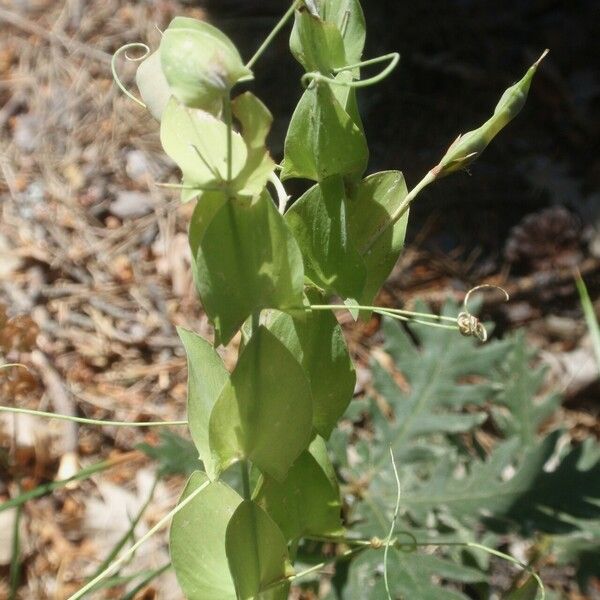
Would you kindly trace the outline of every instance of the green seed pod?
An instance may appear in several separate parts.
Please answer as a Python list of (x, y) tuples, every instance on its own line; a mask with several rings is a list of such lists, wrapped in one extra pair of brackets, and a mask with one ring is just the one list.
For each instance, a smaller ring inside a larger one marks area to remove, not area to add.
[(493, 116), (479, 128), (458, 137), (448, 150), (440, 162), (432, 171), (436, 178), (440, 178), (456, 171), (464, 169), (478, 158), (495, 136), (521, 111), (525, 104), (533, 77), (540, 63), (549, 51), (547, 49), (538, 60), (531, 66), (522, 79), (506, 90), (495, 108)]
[(238, 51), (230, 39), (217, 29), (205, 22), (189, 18), (178, 17), (173, 20), (164, 34), (160, 48), (162, 70), (174, 96), (186, 106), (203, 109), (215, 114), (220, 111), (223, 98), (241, 78), (252, 78), (252, 72), (244, 65)]

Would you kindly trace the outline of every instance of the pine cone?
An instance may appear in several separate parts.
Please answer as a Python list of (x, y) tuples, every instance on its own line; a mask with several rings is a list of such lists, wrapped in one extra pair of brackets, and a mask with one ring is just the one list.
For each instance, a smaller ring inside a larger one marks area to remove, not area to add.
[(505, 245), (504, 255), (508, 262), (519, 268), (527, 270), (551, 270), (557, 267), (565, 267), (576, 266), (582, 258), (582, 251), (581, 247), (582, 231), (581, 224), (577, 218), (563, 206), (554, 206), (526, 216), (521, 222), (512, 229)]

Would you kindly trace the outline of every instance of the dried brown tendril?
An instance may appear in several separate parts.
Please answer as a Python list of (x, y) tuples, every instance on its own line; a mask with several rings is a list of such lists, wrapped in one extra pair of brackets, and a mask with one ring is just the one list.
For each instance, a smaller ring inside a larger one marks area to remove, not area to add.
[(505, 296), (508, 302), (510, 297), (507, 291), (502, 287), (490, 284), (483, 284), (470, 289), (465, 296), (463, 304), (464, 310), (457, 316), (457, 324), (461, 334), (468, 337), (473, 336), (482, 342), (486, 342), (488, 338), (488, 334), (486, 329), (479, 319), (470, 312), (468, 308), (468, 304), (471, 294), (485, 288), (492, 288), (500, 290)]

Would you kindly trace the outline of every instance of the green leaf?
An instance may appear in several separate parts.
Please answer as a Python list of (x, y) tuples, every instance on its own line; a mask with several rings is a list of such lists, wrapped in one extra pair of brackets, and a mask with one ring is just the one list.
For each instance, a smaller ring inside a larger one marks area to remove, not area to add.
[(501, 391), (495, 399), (495, 405), (492, 410), (496, 424), (507, 437), (518, 436), (523, 445), (531, 445), (537, 443), (539, 429), (542, 425), (560, 405), (561, 397), (557, 394), (553, 394), (539, 400), (535, 398), (546, 377), (547, 369), (543, 368), (533, 368), (531, 364), (536, 352), (529, 349), (525, 343), (523, 332), (516, 334), (514, 345), (505, 362), (499, 370), (498, 383), (501, 387)]
[(249, 459), (263, 472), (281, 481), (300, 454), (309, 444), (312, 427), (312, 398), (309, 382), (301, 366), (289, 350), (264, 327), (260, 326), (242, 352), (237, 365), (215, 406), (211, 415), (209, 428), (211, 449), (220, 471), (227, 469), (230, 465), (239, 460)]
[(160, 51), (155, 51), (146, 58), (139, 66), (136, 72), (136, 83), (143, 100), (151, 114), (159, 121), (171, 97), (171, 90), (161, 68), (160, 57)]
[(255, 96), (249, 92), (245, 92), (232, 102), (232, 113), (240, 123), (242, 128), (242, 136), (246, 144), (248, 156), (246, 164), (233, 183), (233, 190), (239, 194), (254, 197), (263, 190), (269, 177), (274, 171), (275, 165), (266, 148), (266, 140), (273, 121), (272, 115), (265, 105)]
[[(468, 600), (468, 596), (458, 591), (442, 587), (433, 581), (442, 578), (453, 582), (472, 583), (485, 581), (487, 575), (476, 569), (463, 566), (433, 555), (422, 553), (404, 553), (392, 549), (389, 556), (388, 571), (389, 583), (393, 598), (406, 598), (412, 600)], [(342, 595), (342, 600), (380, 600), (387, 597), (383, 576), (383, 550), (365, 552), (351, 562), (348, 583)]]
[(337, 294), (345, 298), (360, 298), (363, 290), (366, 277), (365, 265), (348, 232), (347, 204), (345, 188), (342, 178), (338, 176), (333, 176), (310, 188), (287, 212), (285, 218), (297, 241), (303, 256), (306, 276), (317, 286), (332, 294)]
[(302, 366), (311, 386), (313, 402), (313, 425), (317, 432), (325, 438), (329, 437), (333, 428), (344, 413), (352, 397), (356, 379), (355, 373), (342, 330), (332, 312), (326, 311), (311, 311), (300, 317), (293, 317), (285, 313), (273, 313), (267, 325), (272, 334), (281, 341)]
[(197, 450), (193, 443), (189, 440), (169, 430), (163, 430), (160, 435), (160, 441), (158, 445), (154, 446), (144, 443), (135, 446), (150, 458), (159, 462), (158, 473), (161, 477), (180, 474), (188, 476), (200, 467)]
[(366, 37), (366, 26), (364, 14), (359, 0), (321, 0), (321, 15), (324, 21), (335, 25), (342, 35), (345, 52), (346, 63), (349, 65), (359, 63), (362, 58)]
[(317, 82), (309, 87), (304, 93), (292, 117), (285, 143), (282, 179), (295, 177), (321, 181), (333, 175), (361, 174), (365, 170), (368, 160), (368, 149), (364, 135), (335, 97), (327, 83)]
[(328, 75), (333, 74), (333, 69), (346, 66), (345, 48), (341, 33), (334, 23), (326, 22), (307, 11), (296, 11), (295, 20), (290, 39), (290, 48), (293, 55), (308, 72), (318, 72)]
[[(386, 227), (392, 215), (402, 202), (407, 194), (407, 189), (402, 173), (397, 171), (388, 171), (374, 174), (364, 179), (358, 186), (348, 200), (347, 209), (348, 231), (353, 244), (361, 254), (367, 270), (367, 277), (364, 289), (359, 301), (362, 304), (370, 305), (394, 267), (403, 248), (409, 214), (407, 213), (392, 227)], [(370, 242), (374, 235), (381, 230), (385, 231), (372, 246)]]
[[(510, 342), (492, 342), (483, 346), (477, 345), (472, 339), (461, 336), (455, 331), (443, 330), (417, 325), (410, 327), (422, 344), (418, 349), (405, 330), (396, 323), (386, 319), (383, 325), (386, 341), (385, 349), (392, 359), (401, 369), (403, 379), (407, 382), (407, 388), (399, 388), (393, 375), (378, 364), (373, 364), (373, 375), (375, 388), (389, 403), (394, 412), (394, 422), (385, 421), (379, 424), (381, 443), (374, 449), (371, 467), (375, 475), (384, 466), (389, 467), (389, 445), (393, 447), (395, 459), (401, 464), (414, 451), (416, 442), (424, 437), (440, 433), (458, 433), (470, 431), (486, 419), (485, 413), (474, 409), (493, 397), (492, 384), (488, 381), (466, 384), (464, 380), (473, 376), (485, 377), (506, 354), (510, 346)], [(456, 314), (455, 309), (448, 306), (444, 314)], [(474, 408), (468, 413), (462, 412), (469, 404)]]
[[(227, 527), (225, 544), (228, 561), (235, 585), (238, 600), (260, 599), (286, 600), (290, 583), (285, 581), (277, 586), (277, 582), (283, 580), (288, 576), (287, 547), (283, 535), (272, 519), (258, 505), (248, 500), (241, 503), (233, 515)], [(268, 593), (264, 592), (267, 588), (271, 588)]]
[[(213, 482), (173, 517), (170, 532), (170, 551), (172, 563), (179, 583), (186, 597), (191, 600), (207, 598), (217, 598), (221, 600), (237, 600), (233, 581), (230, 572), (226, 552), (226, 534), (229, 522), (242, 501), (238, 494), (222, 482)], [(208, 480), (204, 473), (196, 472), (189, 480), (181, 497), (180, 502), (186, 498)]]
[(593, 577), (600, 578), (600, 519), (591, 521), (581, 521), (579, 530), (568, 535), (556, 536), (552, 538), (552, 553), (556, 558), (557, 563), (561, 565), (573, 565), (577, 571), (577, 582), (584, 593), (588, 591), (590, 581)]
[(505, 91), (500, 99), (491, 118), (478, 128), (460, 136), (450, 147), (440, 162), (433, 170), (435, 177), (442, 177), (458, 170), (464, 169), (477, 159), (494, 138), (511, 120), (515, 118), (525, 105), (532, 80), (540, 63), (546, 55), (546, 50), (542, 55), (526, 73), (523, 78)]
[(235, 83), (243, 78), (251, 77), (252, 72), (245, 67), (235, 46), (227, 36), (206, 22), (184, 17), (176, 17), (163, 34), (160, 49), (160, 53), (162, 69), (174, 96), (186, 106), (202, 109), (215, 114), (219, 113), (223, 99), (229, 92)]
[[(341, 522), (341, 502), (337, 482), (331, 480), (328, 474), (332, 468), (327, 457), (318, 448), (314, 453), (311, 446), (308, 451), (303, 452), (293, 465), (286, 478), (281, 483), (267, 476), (263, 478), (254, 499), (278, 525), (288, 542), (298, 539), (305, 535), (326, 536), (340, 536), (344, 532)], [(324, 445), (323, 440), (319, 438), (318, 445)], [(325, 459), (324, 467), (319, 463)]]
[(253, 203), (236, 197), (224, 202), (222, 206), (209, 221), (210, 215), (218, 202), (210, 206), (208, 219), (202, 218), (202, 208), (198, 208), (198, 218), (193, 220), (190, 231), (191, 246), (196, 260), (196, 282), (204, 308), (215, 326), (219, 341), (226, 344), (251, 314), (264, 308), (274, 308), (283, 310), (301, 307), (304, 281), (302, 256), (293, 236), (275, 207), (267, 192)]
[[(186, 107), (173, 98), (168, 103), (162, 116), (161, 127), (161, 142), (165, 151), (176, 163), (181, 170), (185, 184), (204, 188), (218, 185), (227, 179), (227, 127), (225, 123), (205, 111)], [(242, 136), (236, 132), (232, 132), (232, 177), (237, 177), (245, 166), (248, 152)]]
[(538, 598), (539, 586), (535, 578), (530, 576), (522, 585), (515, 589), (505, 596), (504, 600), (535, 600)]
[(199, 335), (178, 327), (178, 333), (186, 350), (188, 366), (188, 418), (190, 431), (200, 457), (211, 480), (216, 479), (215, 465), (210, 451), (209, 440), (209, 420), (213, 407), (229, 378), (229, 374), (220, 357), (211, 345)]
[(580, 298), (580, 302), (583, 310), (586, 323), (590, 333), (599, 371), (600, 371), (600, 325), (597, 318), (594, 307), (589, 295), (586, 285), (579, 274), (576, 278), (576, 284)]

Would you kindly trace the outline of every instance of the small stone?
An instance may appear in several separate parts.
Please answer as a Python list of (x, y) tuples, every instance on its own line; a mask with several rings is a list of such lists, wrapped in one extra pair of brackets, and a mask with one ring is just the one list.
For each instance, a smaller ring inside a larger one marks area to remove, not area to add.
[(151, 196), (146, 193), (135, 191), (119, 191), (115, 200), (110, 203), (110, 212), (115, 216), (121, 219), (129, 219), (141, 217), (153, 211), (154, 207), (154, 203)]
[(146, 176), (150, 174), (151, 169), (145, 153), (139, 150), (132, 150), (127, 152), (126, 159), (126, 167), (125, 167), (127, 175), (132, 179), (137, 181), (141, 180), (145, 180)]

